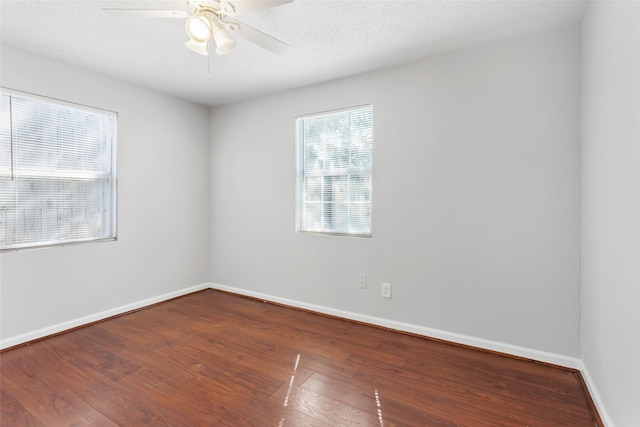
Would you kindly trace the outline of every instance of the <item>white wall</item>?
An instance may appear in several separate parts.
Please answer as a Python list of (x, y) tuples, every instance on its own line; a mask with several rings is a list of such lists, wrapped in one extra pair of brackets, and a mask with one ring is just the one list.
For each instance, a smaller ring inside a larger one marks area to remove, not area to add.
[(640, 427), (640, 2), (591, 2), (587, 7), (583, 23), (582, 179), (581, 270), (581, 356), (611, 419), (617, 427)]
[(1, 339), (11, 343), (17, 337), (46, 328), (203, 283), (208, 280), (207, 258), (209, 238), (208, 187), (209, 109), (11, 48), (2, 45), (1, 84), (6, 87), (114, 111), (119, 113), (118, 166), (119, 178), (118, 241), (6, 253), (0, 254), (0, 285)]
[[(404, 66), (214, 109), (211, 118), (211, 277), (215, 283), (247, 291), (332, 308), (573, 357), (579, 356), (579, 190), (580, 28), (573, 27), (435, 58)], [(294, 120), (296, 116), (372, 102), (374, 114), (374, 144), (373, 239), (364, 239), (294, 234), (295, 143)], [(393, 299), (387, 301), (379, 296), (381, 281), (393, 283)], [(358, 272), (369, 276), (369, 289), (361, 290), (355, 285)]]

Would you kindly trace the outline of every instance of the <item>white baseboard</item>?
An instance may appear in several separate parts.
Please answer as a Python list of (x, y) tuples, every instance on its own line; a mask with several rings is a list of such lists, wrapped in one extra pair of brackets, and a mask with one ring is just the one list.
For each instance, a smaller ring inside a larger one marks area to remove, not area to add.
[(451, 342), (503, 353), (579, 370), (582, 365), (581, 359), (523, 347), (450, 332), (392, 320), (311, 304), (289, 299), (233, 287), (212, 283), (211, 288), (248, 296), (264, 300), (347, 319), (384, 327), (390, 329), (443, 340)]
[(191, 293), (210, 288), (209, 282), (203, 284), (175, 291), (122, 306), (57, 324), (37, 330), (16, 336), (0, 340), (0, 350), (22, 344), (48, 336), (56, 334), (78, 327), (131, 311)]
[(581, 359), (579, 369), (586, 384), (590, 395), (596, 407), (604, 425), (607, 427), (614, 427), (614, 424), (607, 412), (603, 402), (598, 392), (592, 377), (591, 376), (587, 367)]

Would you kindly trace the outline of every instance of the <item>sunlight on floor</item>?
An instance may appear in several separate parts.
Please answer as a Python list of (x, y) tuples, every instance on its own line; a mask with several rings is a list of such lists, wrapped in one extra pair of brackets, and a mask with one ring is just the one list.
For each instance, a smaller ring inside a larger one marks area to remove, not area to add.
[(378, 418), (381, 427), (385, 426), (384, 425), (383, 414), (381, 406), (381, 402), (378, 390), (376, 389), (374, 392), (376, 401)]
[[(290, 378), (289, 385), (284, 401), (283, 406), (285, 409), (288, 405), (289, 400), (295, 379), (295, 376), (299, 365), (300, 359), (300, 355), (298, 352), (292, 374)], [(284, 426), (285, 416), (284, 412), (279, 423), (278, 427), (282, 427)]]

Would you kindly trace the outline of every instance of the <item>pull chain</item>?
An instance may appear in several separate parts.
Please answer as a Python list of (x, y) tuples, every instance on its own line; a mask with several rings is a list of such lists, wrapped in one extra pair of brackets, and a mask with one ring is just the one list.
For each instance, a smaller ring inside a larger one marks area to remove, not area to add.
[[(207, 56), (207, 79), (209, 79), (209, 81), (212, 77), (211, 72), (211, 56), (210, 52)], [(208, 40), (207, 46), (207, 50), (210, 50), (209, 47), (211, 43)]]

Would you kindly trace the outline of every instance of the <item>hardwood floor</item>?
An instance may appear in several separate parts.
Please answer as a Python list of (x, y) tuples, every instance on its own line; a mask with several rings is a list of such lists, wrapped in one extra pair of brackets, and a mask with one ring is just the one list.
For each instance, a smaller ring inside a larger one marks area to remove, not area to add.
[(0, 353), (1, 406), (0, 426), (11, 426), (261, 426), (585, 426), (602, 425), (575, 371), (385, 330), (279, 306), (218, 291), (207, 290)]

